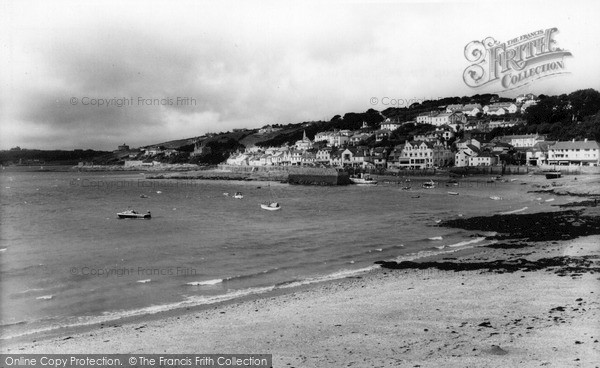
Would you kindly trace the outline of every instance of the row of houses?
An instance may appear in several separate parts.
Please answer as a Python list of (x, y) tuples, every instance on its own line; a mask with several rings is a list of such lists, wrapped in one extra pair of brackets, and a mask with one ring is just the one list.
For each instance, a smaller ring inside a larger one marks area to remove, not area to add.
[(498, 115), (513, 114), (519, 112), (524, 112), (531, 106), (535, 105), (538, 101), (536, 96), (532, 94), (528, 94), (524, 95), (519, 95), (515, 100), (515, 102), (498, 102), (483, 106), (477, 103), (473, 104), (451, 104), (446, 107), (446, 113), (460, 112), (466, 115), (473, 117), (480, 113), (487, 115)]
[(519, 118), (509, 118), (511, 119), (484, 120), (482, 119), (472, 120), (463, 126), (464, 131), (471, 131), (476, 130), (484, 132), (489, 132), (496, 128), (507, 128), (526, 124), (526, 120)]
[(465, 166), (488, 166), (498, 164), (501, 155), (514, 151), (518, 155), (519, 161), (524, 160), (525, 164), (534, 166), (553, 165), (600, 166), (600, 145), (596, 141), (585, 139), (581, 141), (547, 141), (543, 135), (532, 134), (530, 135), (513, 135), (498, 137), (489, 142), (482, 143), (475, 139), (468, 139), (457, 142), (457, 150), (454, 163), (456, 167)]
[(289, 148), (270, 148), (264, 151), (256, 152), (246, 152), (234, 154), (226, 161), (230, 165), (253, 166), (288, 165), (299, 166), (325, 165), (336, 167), (387, 168), (402, 169), (400, 168), (421, 169), (453, 165), (454, 155), (448, 145), (440, 142), (412, 141), (406, 141), (403, 145), (397, 145), (390, 153), (385, 147), (369, 148), (365, 146), (353, 146), (342, 149), (334, 147), (325, 147), (311, 151), (301, 150), (293, 147)]
[(597, 141), (586, 139), (582, 141), (574, 141), (540, 142), (526, 150), (526, 157), (528, 165), (540, 165), (544, 164), (553, 165), (600, 166), (600, 146)]

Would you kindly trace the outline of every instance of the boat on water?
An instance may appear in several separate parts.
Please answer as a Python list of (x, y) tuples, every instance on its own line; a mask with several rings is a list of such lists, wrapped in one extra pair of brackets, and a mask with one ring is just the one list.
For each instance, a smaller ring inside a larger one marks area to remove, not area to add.
[(276, 201), (272, 190), (269, 181), (268, 186), (269, 190), (270, 200), (262, 203), (260, 205), (261, 209), (269, 211), (273, 211), (280, 210), (281, 208), (280, 204)]
[(435, 188), (435, 184), (432, 179), (428, 181), (423, 183), (422, 186), (425, 189), (431, 189)]
[(131, 219), (151, 219), (151, 212), (149, 211), (146, 213), (139, 213), (134, 210), (128, 210), (118, 213), (117, 214), (120, 220), (121, 219), (126, 219), (124, 218)]
[(493, 200), (502, 200), (502, 197), (498, 196), (490, 196), (489, 198)]
[(261, 209), (272, 211), (279, 210), (281, 209), (281, 207), (278, 202), (272, 202), (268, 203), (260, 203)]
[(236, 192), (233, 197), (233, 198), (238, 199), (242, 199), (244, 197), (242, 193), (240, 192)]
[(459, 193), (458, 192), (454, 192), (448, 191), (447, 193), (450, 195), (459, 195)]
[(545, 174), (546, 179), (554, 179), (561, 178), (561, 171), (559, 170), (547, 170), (549, 171), (544, 171), (544, 176)]
[(362, 174), (362, 173), (358, 175), (360, 176), (352, 176), (349, 178), (352, 183), (357, 185), (364, 186), (372, 186), (377, 185), (378, 182), (372, 178), (367, 174)]

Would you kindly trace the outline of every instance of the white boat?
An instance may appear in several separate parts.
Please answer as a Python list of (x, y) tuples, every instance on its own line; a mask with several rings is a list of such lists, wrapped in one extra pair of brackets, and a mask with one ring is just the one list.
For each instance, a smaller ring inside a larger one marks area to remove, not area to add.
[(233, 198), (238, 199), (242, 199), (244, 197), (242, 193), (240, 192), (236, 192), (233, 197)]
[(429, 180), (431, 181), (425, 182), (422, 185), (422, 187), (425, 189), (431, 189), (435, 188), (435, 182), (434, 184), (433, 180)]
[(498, 196), (490, 196), (489, 198), (493, 200), (502, 200), (502, 197)]
[(271, 211), (280, 210), (281, 208), (281, 206), (276, 202), (272, 202), (268, 203), (264, 203), (260, 204), (260, 205), (262, 209)]
[(372, 186), (377, 185), (378, 182), (372, 178), (367, 174), (359, 174), (358, 178), (355, 176), (351, 176), (350, 179), (351, 182), (357, 185), (364, 186)]
[(454, 192), (448, 191), (447, 193), (450, 195), (459, 195), (459, 193), (458, 192)]
[(280, 210), (281, 208), (280, 204), (275, 200), (269, 181), (268, 185), (269, 189), (270, 199), (268, 202), (264, 202), (260, 204), (261, 209), (265, 210), (272, 211)]
[(124, 218), (133, 219), (151, 219), (151, 213), (149, 210), (147, 213), (143, 214), (144, 213), (139, 213), (133, 210), (128, 210), (118, 213), (117, 214), (120, 220), (121, 219), (126, 219)]

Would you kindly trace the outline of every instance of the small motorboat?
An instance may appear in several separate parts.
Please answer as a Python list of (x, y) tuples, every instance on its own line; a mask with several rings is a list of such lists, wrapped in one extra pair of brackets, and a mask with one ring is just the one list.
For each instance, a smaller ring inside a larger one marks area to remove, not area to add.
[(435, 182), (434, 184), (433, 180), (429, 180), (431, 181), (425, 182), (422, 185), (422, 187), (425, 189), (431, 189), (435, 188)]
[(134, 210), (128, 210), (118, 213), (117, 214), (120, 220), (121, 219), (126, 219), (124, 218), (131, 219), (151, 219), (151, 212), (149, 211), (146, 213), (139, 213)]
[(502, 197), (498, 196), (490, 196), (489, 198), (493, 200), (502, 200)]
[(149, 198), (147, 195), (143, 194), (142, 195), (141, 193), (140, 198)]
[(244, 196), (243, 195), (241, 192), (236, 192), (233, 197), (233, 198), (238, 199), (243, 199)]
[(269, 203), (263, 203), (260, 205), (262, 209), (266, 210), (273, 211), (281, 209), (281, 206), (276, 202), (271, 202)]
[(378, 182), (372, 178), (367, 174), (361, 174), (358, 176), (353, 176), (349, 178), (352, 183), (361, 186), (373, 186), (377, 185)]
[(459, 193), (457, 192), (448, 191), (447, 193), (450, 195), (459, 195)]

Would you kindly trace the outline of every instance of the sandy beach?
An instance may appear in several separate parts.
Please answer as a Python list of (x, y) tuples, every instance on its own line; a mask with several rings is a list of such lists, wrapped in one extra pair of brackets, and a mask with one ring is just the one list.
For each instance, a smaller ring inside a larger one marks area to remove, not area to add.
[[(280, 292), (262, 297), (134, 320), (88, 327), (84, 329), (58, 331), (53, 335), (38, 337), (29, 336), (2, 342), (2, 353), (237, 353), (272, 354), (274, 367), (540, 367), (595, 367), (600, 360), (600, 294), (599, 281), (600, 237), (596, 229), (589, 234), (564, 240), (555, 239), (520, 241), (509, 239), (500, 245), (470, 249), (422, 259), (417, 262), (445, 263), (445, 267), (428, 266), (422, 269), (412, 266), (401, 269), (382, 268), (359, 276)], [(598, 178), (590, 176), (564, 180), (560, 190), (588, 195), (596, 195)], [(518, 178), (529, 183), (522, 190), (552, 190), (552, 187), (535, 188), (549, 183), (538, 178)], [(598, 219), (598, 208), (591, 203), (578, 214), (582, 219)], [(506, 265), (494, 268), (479, 266), (487, 262)], [(581, 221), (589, 229), (597, 223)], [(572, 202), (583, 200), (574, 197)]]

